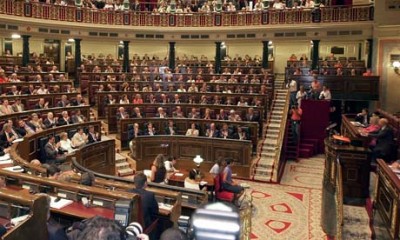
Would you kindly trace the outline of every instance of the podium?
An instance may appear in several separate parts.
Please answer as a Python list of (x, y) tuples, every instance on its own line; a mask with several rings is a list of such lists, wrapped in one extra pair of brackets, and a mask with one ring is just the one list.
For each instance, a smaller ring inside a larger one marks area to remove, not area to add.
[(370, 152), (369, 148), (352, 146), (350, 144), (344, 145), (335, 144), (335, 143), (327, 137), (324, 142), (325, 144), (325, 151), (326, 157), (324, 177), (330, 178), (335, 175), (338, 163), (335, 159), (339, 159), (342, 171), (342, 178), (343, 196), (345, 201), (350, 199), (353, 200), (359, 200), (363, 203), (365, 203), (365, 199), (369, 197), (370, 169), (370, 165), (371, 161), (370, 156)]

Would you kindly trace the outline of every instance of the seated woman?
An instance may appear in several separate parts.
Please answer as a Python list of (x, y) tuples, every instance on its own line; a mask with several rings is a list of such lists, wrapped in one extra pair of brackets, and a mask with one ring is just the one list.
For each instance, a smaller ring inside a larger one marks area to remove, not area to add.
[(44, 124), (43, 123), (42, 118), (39, 118), (37, 114), (36, 113), (32, 113), (31, 115), (31, 119), (30, 122), (36, 129), (36, 131), (41, 131), (46, 128)]
[(232, 161), (231, 159), (226, 159), (225, 161), (226, 165), (223, 171), (222, 176), (222, 188), (227, 191), (235, 194), (235, 198), (234, 198), (237, 204), (238, 199), (242, 196), (244, 192), (244, 188), (232, 179), (232, 171), (230, 165)]
[(213, 174), (215, 176), (219, 174), (220, 174), (222, 166), (222, 162), (223, 162), (222, 156), (219, 156), (215, 162), (215, 163), (211, 169), (210, 169), (209, 173)]
[(198, 137), (199, 135), (199, 131), (200, 130), (196, 129), (196, 125), (195, 123), (191, 123), (191, 128), (187, 130), (186, 135), (187, 136)]
[(151, 167), (151, 176), (150, 178), (151, 182), (160, 183), (164, 183), (164, 182), (166, 178), (166, 169), (164, 163), (164, 155), (159, 153), (153, 162), (153, 164)]
[[(359, 129), (359, 132), (363, 134), (373, 133), (374, 132), (378, 132), (380, 129), (380, 127), (378, 123), (379, 121), (379, 117), (375, 116), (371, 116), (369, 121), (370, 123), (368, 127)], [(372, 147), (376, 145), (376, 138), (372, 138), (369, 144), (369, 146), (371, 146)]]
[(64, 150), (65, 150), (69, 153), (71, 153), (75, 151), (74, 147), (71, 140), (69, 139), (67, 134), (66, 132), (62, 132), (60, 135), (60, 147)]
[(184, 181), (184, 187), (187, 188), (191, 189), (200, 190), (199, 184), (200, 183), (195, 180), (197, 174), (197, 170), (196, 169), (192, 169), (189, 173), (189, 175)]

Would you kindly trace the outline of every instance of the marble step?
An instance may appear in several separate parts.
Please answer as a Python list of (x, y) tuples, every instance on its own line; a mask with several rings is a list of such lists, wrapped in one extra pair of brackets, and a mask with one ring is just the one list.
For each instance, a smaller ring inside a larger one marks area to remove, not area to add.
[(275, 147), (278, 143), (278, 139), (267, 139), (263, 142), (266, 144), (271, 145), (275, 145)]
[(128, 168), (124, 169), (122, 169), (117, 171), (119, 176), (124, 176), (133, 175), (134, 171), (132, 169)]
[(116, 165), (115, 165), (117, 169), (121, 169), (126, 168), (128, 167), (129, 169), (130, 165), (128, 162), (119, 162), (121, 163), (116, 163)]

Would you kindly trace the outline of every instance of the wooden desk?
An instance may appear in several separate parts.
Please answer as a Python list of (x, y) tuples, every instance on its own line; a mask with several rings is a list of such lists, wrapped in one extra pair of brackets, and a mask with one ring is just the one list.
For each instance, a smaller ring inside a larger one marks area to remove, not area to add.
[(374, 201), (374, 212), (373, 216), (374, 226), (382, 231), (379, 231), (380, 235), (380, 239), (400, 239), (400, 209), (399, 211), (400, 203), (400, 180), (398, 175), (382, 160), (378, 158), (377, 162), (378, 162), (376, 186), (376, 195)]
[[(185, 179), (189, 176), (189, 171), (184, 169), (180, 169), (179, 172), (175, 172), (170, 174), (168, 178), (168, 184), (174, 186), (184, 187), (184, 183)], [(207, 182), (207, 187), (214, 187), (214, 176), (208, 172), (200, 172), (201, 178), (198, 180), (196, 179), (200, 186), (200, 182), (203, 181)], [(181, 176), (178, 174), (182, 174)]]
[(368, 147), (370, 142), (370, 138), (362, 136), (359, 132), (359, 127), (354, 126), (351, 122), (356, 120), (355, 119), (355, 114), (343, 114), (342, 116), (341, 135), (348, 137), (352, 142), (353, 145), (364, 147)]
[(346, 202), (346, 198), (351, 198), (359, 200), (365, 203), (365, 199), (369, 197), (370, 161), (370, 151), (368, 148), (360, 147), (356, 147), (348, 145), (339, 145), (335, 144), (327, 138), (325, 141), (325, 155), (326, 153), (325, 169), (326, 173), (333, 177), (336, 173), (336, 160), (339, 156), (342, 165), (343, 181), (343, 195)]
[(158, 154), (162, 153), (169, 156), (174, 156), (180, 159), (179, 160), (176, 165), (176, 169), (191, 169), (196, 167), (192, 159), (197, 155), (201, 155), (205, 160), (201, 165), (201, 172), (208, 172), (213, 165), (215, 161), (219, 156), (232, 158), (234, 162), (232, 169), (239, 177), (247, 178), (250, 176), (251, 152), (252, 145), (250, 141), (245, 141), (226, 139), (200, 137), (170, 136), (165, 135), (161, 136), (139, 136), (133, 140), (133, 156), (136, 161), (136, 170), (148, 169)]
[[(47, 239), (47, 229), (46, 225), (47, 219), (47, 214), (45, 206), (47, 205), (47, 199), (43, 196), (24, 194), (10, 190), (6, 188), (2, 188), (0, 192), (0, 200), (8, 204), (8, 208), (12, 208), (12, 204), (28, 207), (30, 211), (29, 215), (26, 220), (22, 222), (17, 226), (7, 231), (7, 233), (1, 239), (8, 240), (30, 240), (34, 236), (35, 239)], [(2, 223), (6, 222), (3, 220), (9, 221), (9, 219), (2, 219)]]

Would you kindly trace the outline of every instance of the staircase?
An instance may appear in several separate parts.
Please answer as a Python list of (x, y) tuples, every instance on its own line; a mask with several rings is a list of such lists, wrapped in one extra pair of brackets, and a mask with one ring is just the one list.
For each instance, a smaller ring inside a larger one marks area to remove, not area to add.
[(134, 172), (130, 165), (127, 161), (127, 158), (124, 156), (118, 153), (116, 153), (116, 157), (115, 162), (116, 167), (117, 175), (121, 177), (131, 175), (135, 174), (134, 173)]
[(271, 111), (269, 115), (269, 118), (265, 127), (264, 138), (263, 142), (258, 150), (259, 154), (257, 159), (253, 162), (252, 171), (253, 176), (251, 177), (255, 180), (269, 182), (278, 182), (278, 178), (280, 167), (280, 163), (282, 146), (284, 141), (288, 111), (289, 94), (287, 89), (277, 89), (275, 95), (275, 97), (272, 103)]

